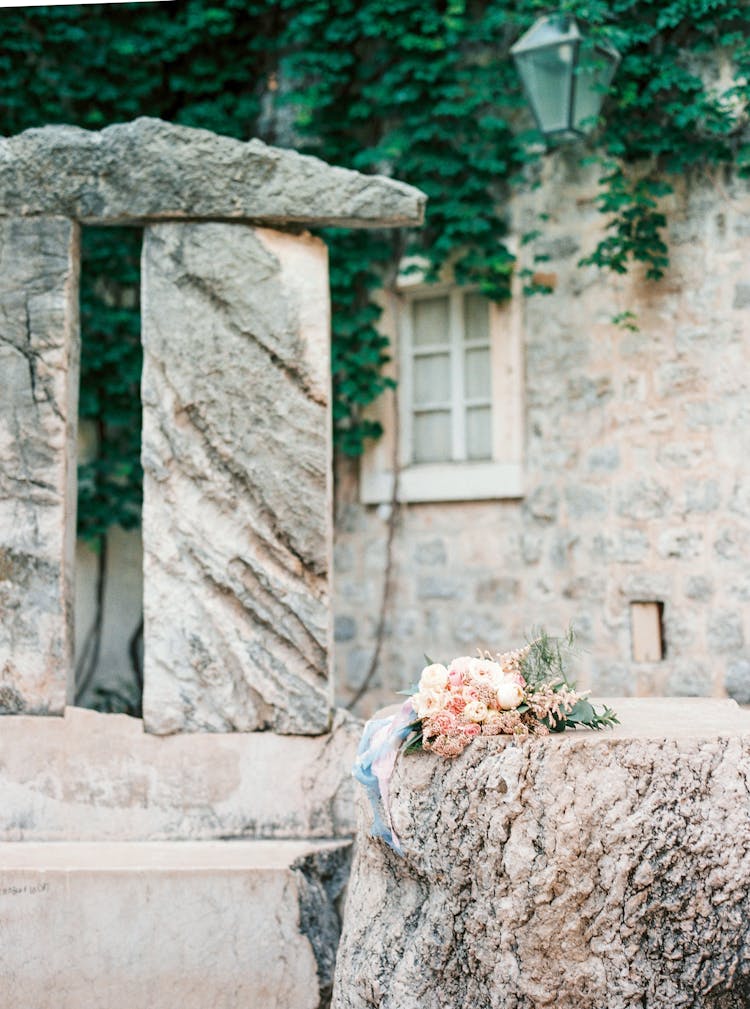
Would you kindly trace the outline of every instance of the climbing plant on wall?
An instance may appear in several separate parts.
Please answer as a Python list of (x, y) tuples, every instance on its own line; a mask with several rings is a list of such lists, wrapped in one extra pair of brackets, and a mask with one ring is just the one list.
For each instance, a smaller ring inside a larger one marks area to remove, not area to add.
[[(294, 144), (333, 162), (367, 171), (389, 172), (424, 189), (430, 195), (425, 229), (408, 233), (328, 232), (334, 314), (333, 372), (335, 437), (339, 450), (355, 456), (379, 430), (362, 411), (387, 385), (381, 371), (389, 349), (377, 329), (372, 295), (405, 251), (422, 251), (436, 273), (444, 262), (453, 261), (458, 281), (476, 283), (492, 299), (508, 297), (514, 258), (504, 244), (506, 200), (516, 187), (533, 183), (533, 166), (543, 155), (524, 105), (507, 49), (548, 5), (540, 0), (274, 0), (187, 0), (178, 4), (29, 8), (2, 12), (0, 130), (6, 134), (56, 121), (94, 128), (146, 114), (243, 138), (256, 134), (271, 143)], [(661, 199), (684, 174), (728, 165), (742, 172), (750, 166), (744, 106), (750, 96), (750, 9), (744, 0), (567, 0), (560, 4), (614, 44), (623, 56), (596, 138), (579, 149), (580, 156), (598, 161), (602, 180), (600, 207), (610, 224), (605, 237), (583, 260), (618, 273), (641, 262), (655, 281), (669, 268)], [(123, 401), (123, 353), (131, 368), (137, 358), (109, 344), (106, 334), (120, 334), (113, 342), (137, 344), (137, 324), (125, 321), (126, 307), (109, 305), (97, 277), (125, 276), (130, 261), (115, 237), (102, 235), (88, 262), (91, 295), (83, 318), (90, 334), (84, 355), (84, 381), (96, 376), (96, 395), (84, 390), (85, 411), (97, 413), (106, 429), (138, 431), (139, 406), (133, 382)], [(137, 511), (139, 479), (137, 438), (121, 439), (122, 464), (115, 479), (107, 464), (82, 471), (80, 519), (82, 534), (97, 538), (109, 522), (129, 523)]]

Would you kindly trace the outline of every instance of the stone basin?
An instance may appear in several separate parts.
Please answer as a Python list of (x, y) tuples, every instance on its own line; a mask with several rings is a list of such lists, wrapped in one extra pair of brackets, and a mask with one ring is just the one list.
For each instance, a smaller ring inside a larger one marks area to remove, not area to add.
[(750, 714), (731, 701), (695, 699), (609, 700), (621, 717), (620, 727), (597, 734), (587, 730), (516, 743), (506, 737), (481, 737), (452, 762), (428, 753), (399, 757), (392, 784), (392, 820), (405, 852), (403, 858), (369, 835), (370, 811), (363, 793), (360, 798), (358, 837), (334, 985), (333, 1009), (522, 1009), (552, 1006), (561, 1009), (746, 1009), (750, 1004)]

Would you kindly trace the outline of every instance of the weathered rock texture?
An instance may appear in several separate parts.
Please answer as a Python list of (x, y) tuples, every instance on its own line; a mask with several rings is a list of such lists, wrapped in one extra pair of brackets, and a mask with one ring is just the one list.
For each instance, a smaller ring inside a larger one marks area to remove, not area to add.
[(292, 236), (235, 223), (160, 224), (146, 229), (142, 267), (143, 391), (145, 684), (144, 717), (148, 730), (163, 733), (185, 730), (273, 730), (284, 733), (322, 733), (329, 727), (330, 705), (328, 678), (330, 507), (329, 306), (326, 246), (308, 235)]
[(195, 734), (160, 737), (144, 733), (142, 722), (123, 715), (109, 715), (68, 707), (63, 719), (16, 718), (4, 720), (0, 734), (0, 841), (116, 841), (293, 838), (350, 838), (354, 831), (354, 784), (350, 772), (361, 727), (358, 721), (339, 712), (329, 735), (285, 737), (272, 733)]
[(79, 337), (78, 332), (78, 236), (75, 224), (61, 218), (20, 219), (0, 220), (0, 713), (61, 714), (72, 687), (72, 579), (75, 526), (75, 438), (77, 415)]
[(347, 875), (348, 843), (263, 842), (144, 844), (3, 844), (0, 871), (0, 1009), (77, 1009), (90, 1005), (119, 1009), (147, 1006), (156, 1009), (319, 1009), (328, 1004), (339, 924), (336, 901)]
[(746, 1009), (750, 1001), (750, 717), (731, 701), (616, 701), (624, 725), (612, 734), (575, 733), (516, 745), (501, 738), (476, 741), (453, 763), (427, 754), (400, 759), (393, 790), (394, 823), (406, 851), (403, 859), (367, 834), (370, 814), (365, 807), (348, 895), (333, 1003), (335, 1009), (538, 1009)]
[(211, 132), (144, 118), (93, 132), (70, 126), (50, 126), (29, 130), (17, 136), (0, 140), (0, 215), (61, 214), (89, 223), (131, 223), (146, 219), (191, 218), (246, 219), (269, 224), (338, 225), (352, 227), (401, 226), (421, 224), (426, 197), (416, 188), (379, 176), (365, 176), (354, 171), (328, 165), (318, 159), (270, 147), (256, 139), (246, 143)]

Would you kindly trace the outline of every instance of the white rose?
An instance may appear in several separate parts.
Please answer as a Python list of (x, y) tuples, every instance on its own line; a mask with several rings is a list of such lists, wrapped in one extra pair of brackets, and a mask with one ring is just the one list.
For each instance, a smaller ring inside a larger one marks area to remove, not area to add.
[(448, 671), (446, 667), (441, 664), (436, 663), (425, 667), (422, 671), (419, 682), (420, 690), (442, 690), (447, 686), (448, 680)]
[(499, 663), (491, 660), (477, 660), (473, 678), (475, 682), (496, 689), (505, 680), (505, 675), (503, 670)]
[(442, 689), (438, 690), (434, 689), (421, 689), (418, 693), (411, 698), (411, 702), (416, 712), (418, 718), (422, 719), (436, 714), (446, 706), (448, 699), (448, 693)]
[(523, 690), (517, 682), (509, 677), (505, 677), (501, 683), (496, 688), (497, 697), (499, 706), (504, 710), (511, 710), (517, 707), (523, 701)]
[(458, 674), (467, 677), (471, 674), (477, 661), (475, 658), (467, 656), (461, 656), (452, 660), (449, 667), (449, 672)]
[(489, 709), (484, 702), (477, 700), (469, 700), (465, 706), (463, 712), (463, 716), (466, 720), (477, 723), (483, 722), (487, 717), (489, 713)]

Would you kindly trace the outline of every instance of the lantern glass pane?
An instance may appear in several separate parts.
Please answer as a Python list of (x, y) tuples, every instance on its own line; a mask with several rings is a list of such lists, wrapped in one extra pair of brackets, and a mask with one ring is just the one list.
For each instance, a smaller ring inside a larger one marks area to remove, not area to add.
[(545, 134), (567, 130), (569, 126), (571, 84), (573, 76), (576, 45), (567, 42), (556, 46), (549, 46), (539, 50), (518, 53), (516, 57), (518, 69), (523, 81), (528, 98), (533, 107), (540, 128)]
[(611, 82), (617, 63), (615, 56), (602, 50), (581, 47), (575, 82), (575, 95), (573, 115), (573, 128), (587, 134), (593, 129), (607, 90)]

